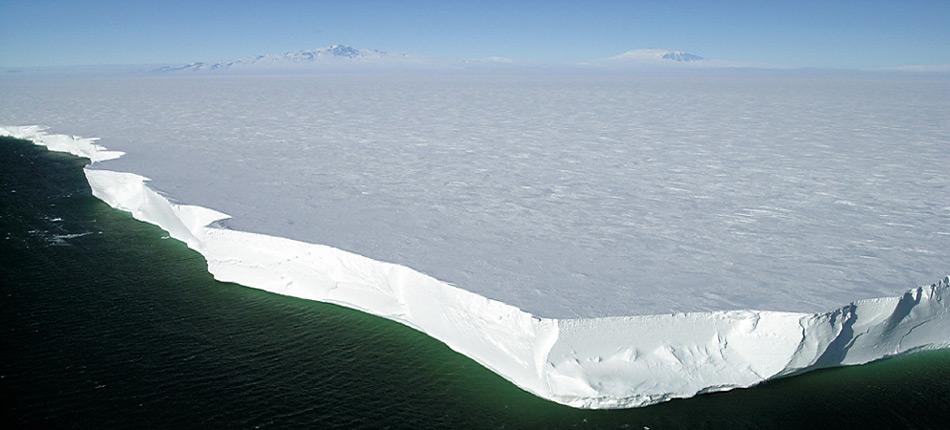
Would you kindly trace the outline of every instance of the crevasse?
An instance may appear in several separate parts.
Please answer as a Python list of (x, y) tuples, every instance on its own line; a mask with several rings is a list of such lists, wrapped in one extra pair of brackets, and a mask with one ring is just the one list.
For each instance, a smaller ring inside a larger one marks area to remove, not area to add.
[[(764, 381), (826, 367), (857, 364), (915, 351), (950, 347), (950, 276), (930, 285), (912, 289), (899, 296), (859, 300), (821, 314), (749, 310), (701, 312), (576, 319), (539, 318), (518, 308), (443, 282), (405, 266), (378, 261), (332, 247), (223, 228), (215, 223), (229, 216), (204, 207), (173, 203), (147, 186), (148, 178), (131, 173), (87, 168), (83, 169), (94, 196), (115, 208), (130, 212), (134, 218), (159, 226), (203, 256), (214, 278), (280, 294), (342, 305), (394, 320), (423, 332), (485, 366), (525, 390), (543, 398), (574, 407), (596, 409), (638, 407), (673, 399), (755, 385)], [(88, 158), (92, 164), (124, 155), (97, 145), (95, 139), (48, 133), (41, 126), (0, 127), (0, 135), (30, 140), (51, 150)]]

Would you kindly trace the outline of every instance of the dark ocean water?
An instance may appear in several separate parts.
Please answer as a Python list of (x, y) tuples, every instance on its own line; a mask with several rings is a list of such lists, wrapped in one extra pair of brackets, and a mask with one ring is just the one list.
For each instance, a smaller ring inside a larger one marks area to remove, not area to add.
[(92, 198), (81, 169), (86, 160), (47, 151), (29, 143), (0, 137), (0, 380), (3, 428), (411, 428), (652, 428), (950, 428), (950, 351), (929, 352), (857, 367), (826, 370), (746, 389), (676, 401), (641, 409), (617, 411), (581, 411), (537, 399), (427, 336), (393, 322), (332, 305), (279, 296), (211, 279), (202, 257), (158, 230)]

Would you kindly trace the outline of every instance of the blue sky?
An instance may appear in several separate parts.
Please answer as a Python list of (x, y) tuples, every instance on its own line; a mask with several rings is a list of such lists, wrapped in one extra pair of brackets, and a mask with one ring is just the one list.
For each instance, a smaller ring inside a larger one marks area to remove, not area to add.
[(915, 64), (950, 64), (950, 1), (720, 1), (591, 1), (587, 2), (529, 1), (381, 1), (377, 2), (229, 1), (14, 1), (0, 0), (0, 66), (171, 63), (223, 59), (247, 55), (313, 48), (335, 43), (453, 59), (501, 56), (536, 63), (573, 63), (600, 58), (637, 48), (669, 48), (689, 51), (709, 58), (787, 66), (853, 68), (871, 68)]

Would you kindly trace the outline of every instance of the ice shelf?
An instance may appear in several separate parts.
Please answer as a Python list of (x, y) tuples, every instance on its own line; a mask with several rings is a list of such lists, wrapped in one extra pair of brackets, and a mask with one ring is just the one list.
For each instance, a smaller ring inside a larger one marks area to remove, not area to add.
[[(378, 261), (329, 246), (219, 227), (229, 215), (203, 207), (174, 203), (148, 186), (148, 179), (138, 174), (86, 167), (85, 174), (94, 195), (111, 206), (131, 213), (134, 218), (159, 226), (204, 256), (215, 278), (281, 294), (343, 305), (394, 320), (423, 332), (476, 361), (525, 390), (543, 398), (579, 408), (629, 408), (705, 393), (750, 386), (775, 378), (824, 367), (857, 364), (904, 353), (950, 346), (950, 276), (934, 284), (911, 289), (895, 297), (861, 299), (823, 312), (805, 313), (746, 309), (590, 318), (546, 318), (452, 285), (402, 265)], [(47, 133), (42, 127), (0, 127), (0, 134), (29, 140), (53, 150), (89, 158), (94, 163), (123, 156), (96, 144), (95, 139)]]
[(466, 75), (378, 74), (291, 76), (167, 76), (43, 77), (14, 74), (0, 76), (0, 124), (43, 124), (53, 132), (99, 137), (103, 145), (128, 155), (99, 162), (94, 168), (130, 172), (150, 178), (150, 188), (183, 201), (229, 214), (228, 228), (325, 245), (409, 267), (456, 286), (540, 316), (561, 319), (749, 309), (817, 313), (857, 299), (887, 296), (946, 275), (950, 233), (950, 127), (950, 79), (911, 79), (907, 76), (706, 71), (680, 76), (541, 73)]

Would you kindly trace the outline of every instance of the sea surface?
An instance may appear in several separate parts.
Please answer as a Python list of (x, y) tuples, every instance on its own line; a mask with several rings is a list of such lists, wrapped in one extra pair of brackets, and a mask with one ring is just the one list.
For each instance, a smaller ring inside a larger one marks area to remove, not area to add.
[(824, 370), (751, 388), (681, 400), (639, 409), (611, 411), (581, 411), (538, 399), (423, 334), (393, 322), (337, 306), (281, 296), (213, 280), (202, 257), (157, 228), (111, 208), (92, 196), (81, 170), (85, 160), (12, 139), (0, 138), (0, 397), (2, 428), (412, 428), (554, 428), (696, 429), (701, 428), (948, 428), (950, 419), (950, 351), (927, 352), (855, 367)]

